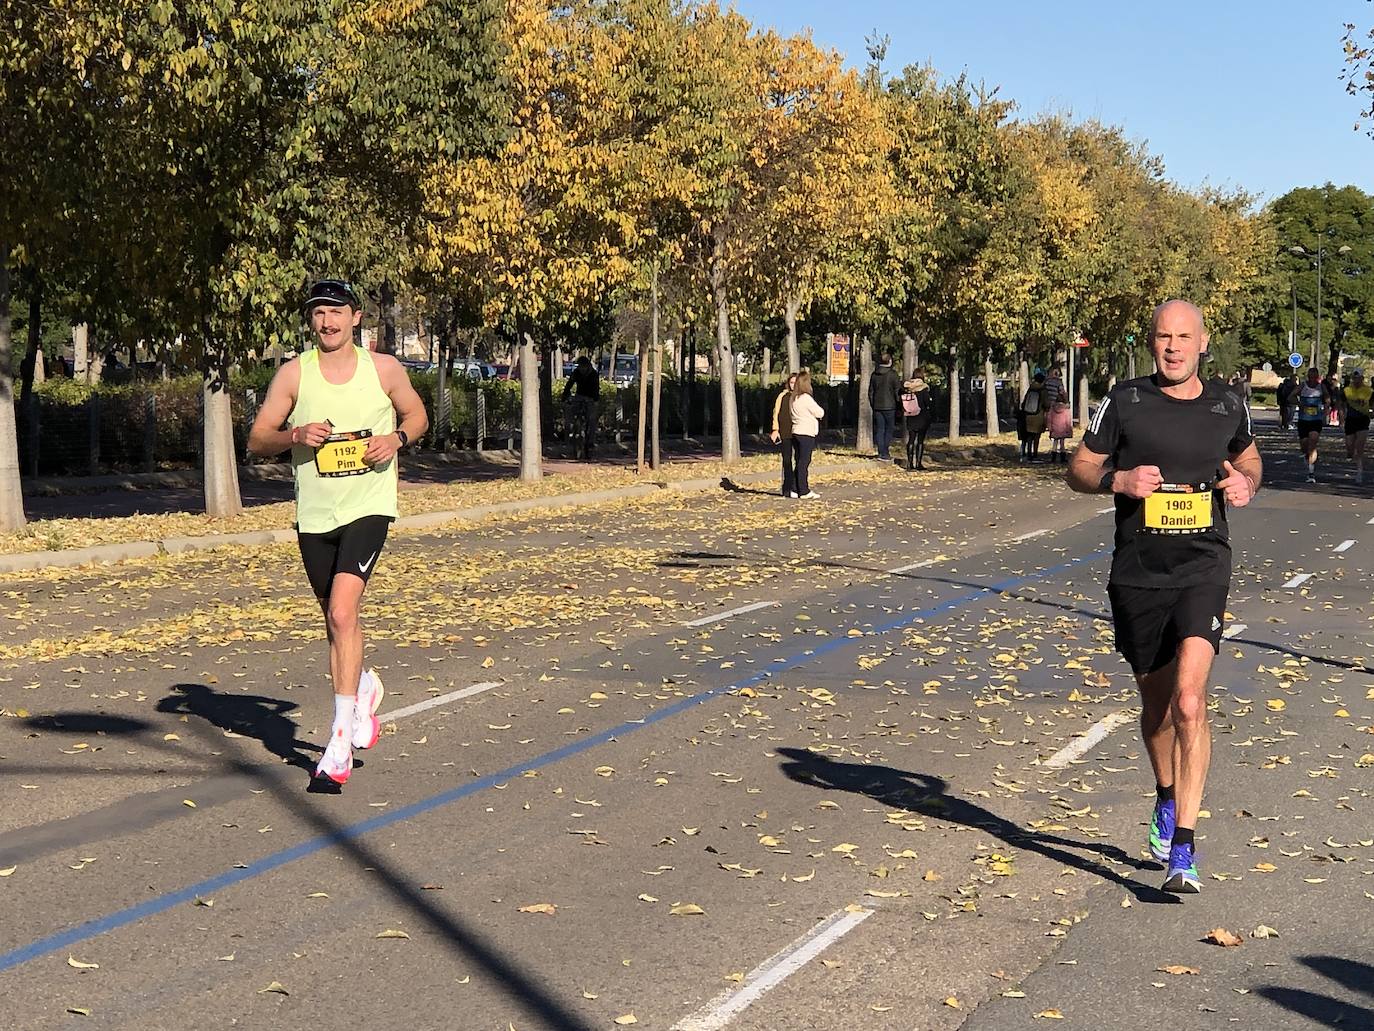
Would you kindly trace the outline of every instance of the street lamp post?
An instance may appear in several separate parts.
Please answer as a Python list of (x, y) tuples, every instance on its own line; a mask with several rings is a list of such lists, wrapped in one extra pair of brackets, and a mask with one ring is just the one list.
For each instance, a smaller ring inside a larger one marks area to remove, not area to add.
[[(1326, 248), (1318, 247), (1315, 253), (1317, 276), (1317, 295), (1316, 324), (1311, 364), (1313, 368), (1318, 366), (1321, 351), (1322, 303), (1323, 299), (1322, 288), (1322, 266)], [(1311, 257), (1313, 253), (1300, 246), (1296, 245), (1290, 248), (1290, 253), (1300, 256)], [(1347, 245), (1342, 245), (1335, 251), (1338, 255), (1350, 252), (1352, 248)], [(1295, 328), (1296, 326), (1296, 305), (1295, 307)]]

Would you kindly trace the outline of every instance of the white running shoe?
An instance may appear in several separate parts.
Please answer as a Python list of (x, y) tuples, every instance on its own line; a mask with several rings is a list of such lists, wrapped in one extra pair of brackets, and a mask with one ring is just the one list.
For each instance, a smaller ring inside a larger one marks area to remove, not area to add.
[(801, 498), (810, 500), (819, 499), (820, 495), (813, 491), (811, 491), (806, 494), (802, 495), (801, 494)]
[(353, 756), (350, 742), (340, 729), (332, 738), (317, 766), (315, 773), (316, 778), (328, 779), (338, 785), (344, 785), (350, 777), (353, 765)]
[(383, 684), (374, 670), (364, 670), (360, 678), (354, 710), (352, 729), (352, 744), (355, 748), (368, 749), (374, 746), (380, 735), (380, 723), (376, 715), (385, 694)]

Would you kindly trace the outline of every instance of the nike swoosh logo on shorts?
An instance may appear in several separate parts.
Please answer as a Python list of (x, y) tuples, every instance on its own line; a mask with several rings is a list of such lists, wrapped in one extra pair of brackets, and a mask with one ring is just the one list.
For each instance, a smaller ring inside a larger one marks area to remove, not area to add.
[(374, 552), (372, 556), (364, 563), (361, 562), (357, 565), (361, 573), (366, 573), (377, 557), (377, 552)]

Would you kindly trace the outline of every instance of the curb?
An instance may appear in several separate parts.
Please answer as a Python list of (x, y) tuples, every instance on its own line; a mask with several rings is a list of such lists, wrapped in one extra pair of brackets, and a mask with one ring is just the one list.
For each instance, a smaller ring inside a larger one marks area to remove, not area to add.
[[(234, 546), (262, 547), (296, 540), (294, 528), (239, 533), (167, 538), (157, 541), (141, 541), (97, 546), (88, 548), (0, 555), (0, 574), (23, 572), (42, 568), (114, 563), (127, 560), (211, 550)], [(699, 493), (721, 488), (723, 480), (733, 484), (751, 484), (777, 480), (777, 472), (760, 472), (670, 482), (662, 481), (611, 489), (531, 498), (463, 509), (418, 514), (398, 518), (394, 525), (397, 530), (423, 530), (454, 522), (477, 520), (499, 514), (591, 506), (624, 499), (648, 497), (665, 490), (677, 493)], [(871, 468), (872, 462), (860, 460), (815, 468), (818, 475)]]

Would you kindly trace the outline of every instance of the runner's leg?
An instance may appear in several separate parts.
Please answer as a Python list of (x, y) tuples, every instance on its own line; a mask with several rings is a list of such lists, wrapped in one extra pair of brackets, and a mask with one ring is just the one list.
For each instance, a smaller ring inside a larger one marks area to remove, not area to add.
[(1212, 643), (1201, 637), (1186, 637), (1180, 642), (1175, 670), (1174, 689), (1170, 704), (1170, 716), (1174, 734), (1173, 771), (1178, 828), (1195, 829), (1211, 756), (1211, 740), (1207, 701), (1207, 682), (1214, 656)]
[(334, 577), (326, 609), (326, 617), (330, 647), (330, 669), (336, 696), (356, 697), (363, 660), (363, 640), (360, 622), (360, 606), (366, 583), (359, 575), (340, 570)]
[(1174, 768), (1175, 736), (1171, 705), (1177, 670), (1177, 658), (1161, 669), (1137, 676), (1142, 705), (1140, 724), (1142, 735), (1158, 787), (1169, 788), (1175, 784)]

